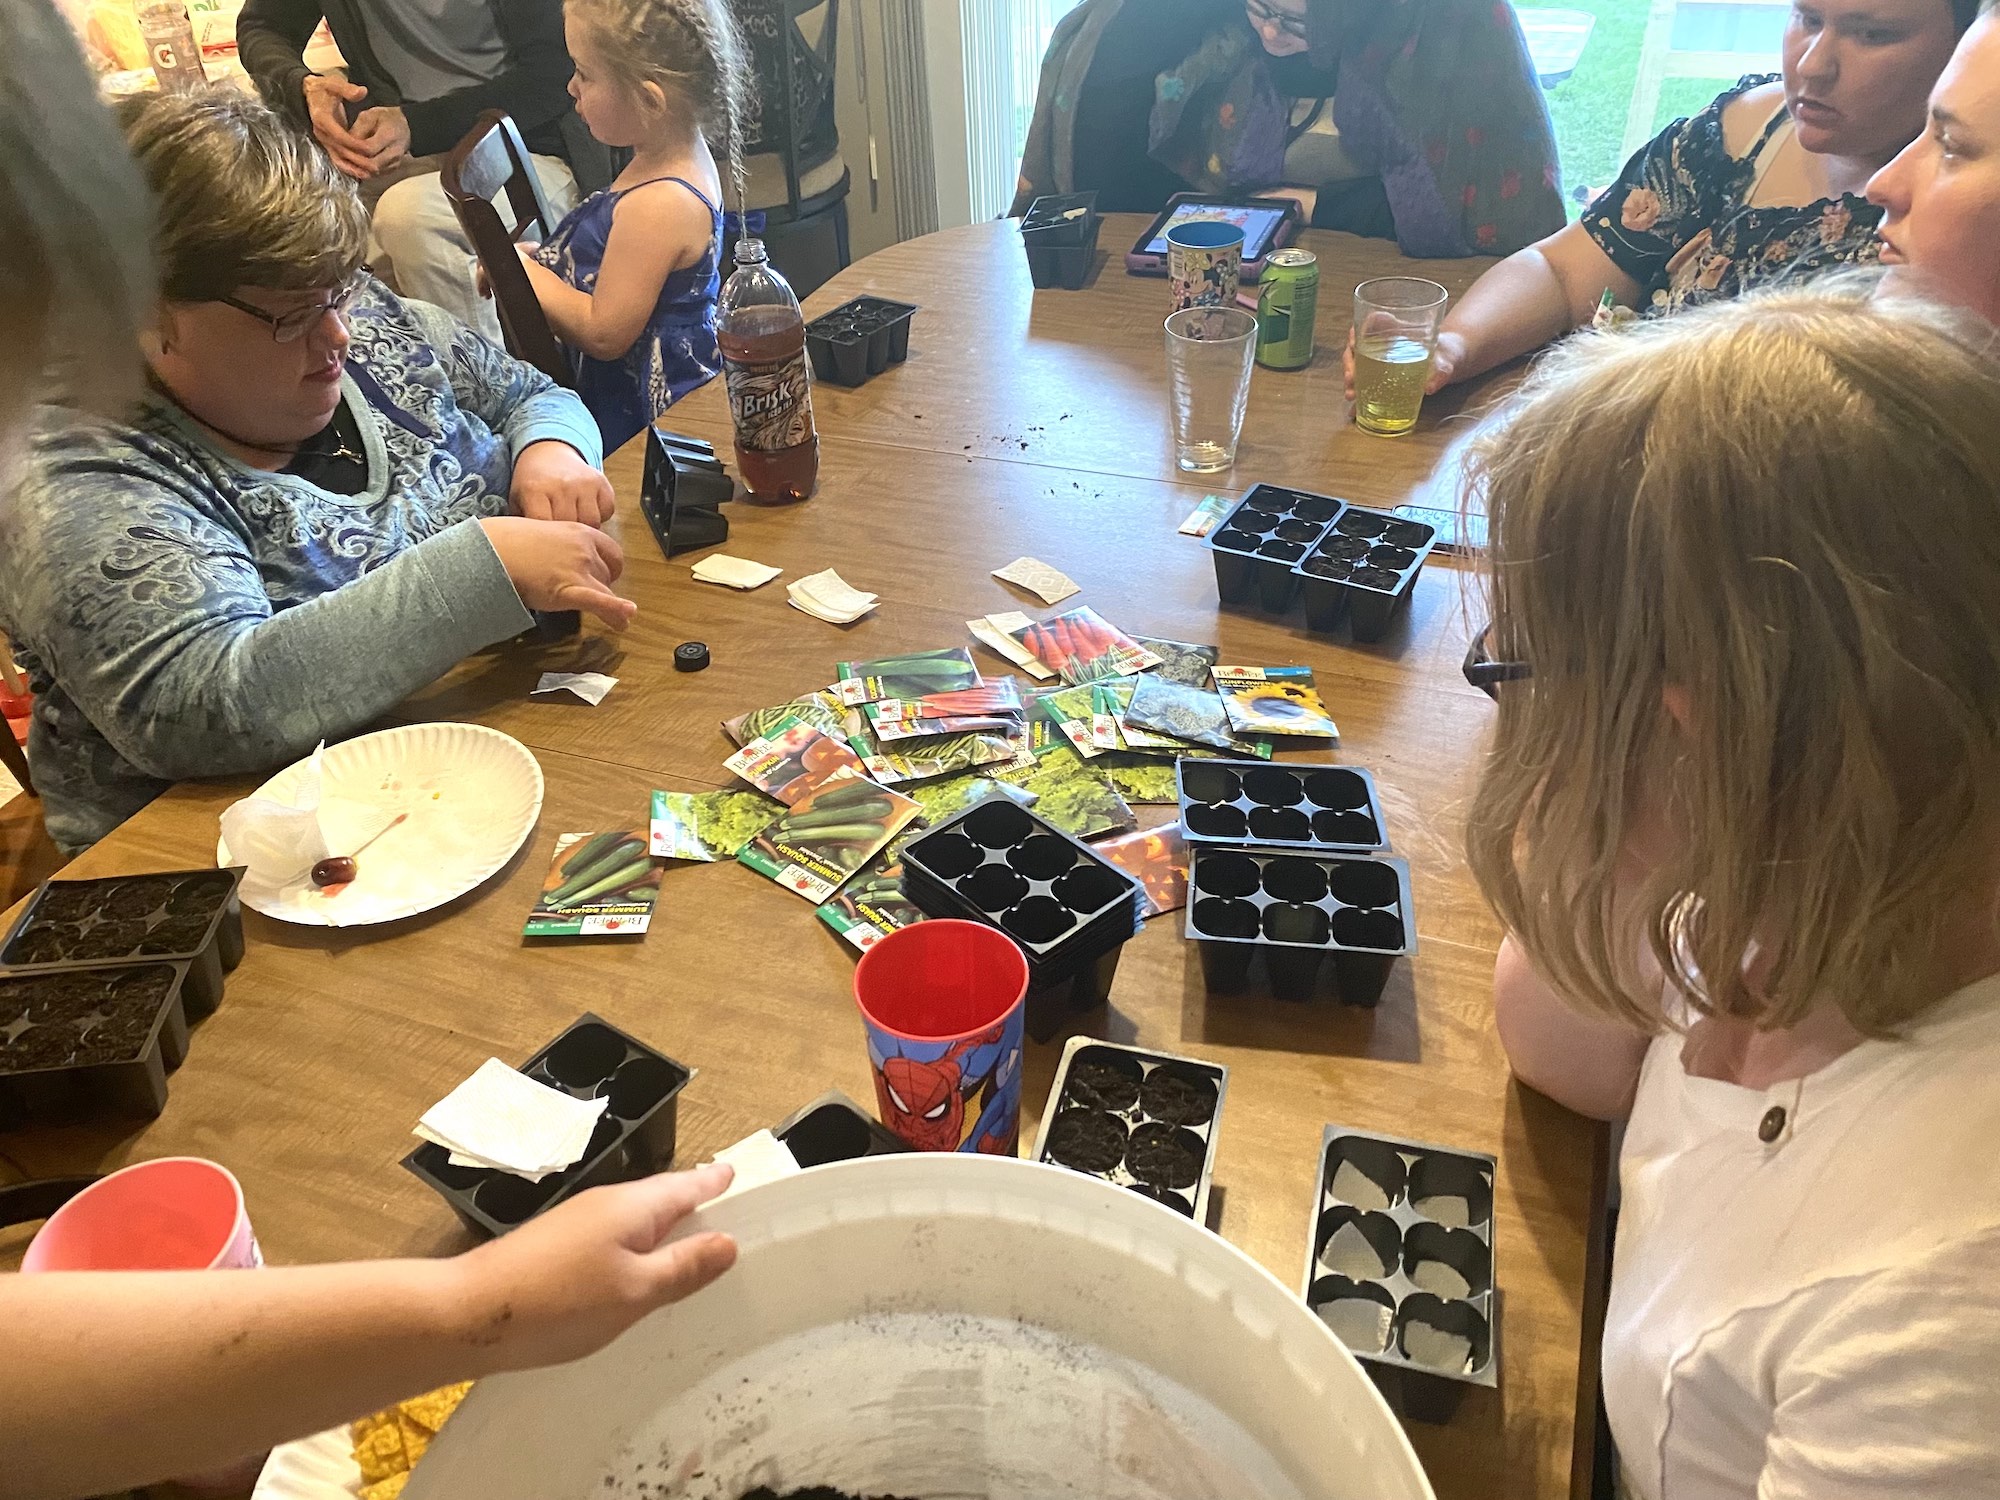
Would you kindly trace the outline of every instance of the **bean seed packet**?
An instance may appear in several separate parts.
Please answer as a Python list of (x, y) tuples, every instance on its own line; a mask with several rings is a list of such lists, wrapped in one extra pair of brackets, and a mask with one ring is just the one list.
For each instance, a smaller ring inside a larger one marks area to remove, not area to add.
[(880, 659), (838, 663), (838, 680), (831, 689), (845, 705), (858, 705), (882, 700), (916, 698), (974, 688), (982, 681), (968, 649), (953, 648)]
[(710, 862), (731, 861), (748, 841), (783, 814), (785, 805), (759, 792), (675, 793), (655, 790), (651, 803), (650, 851), (655, 857)]
[(1136, 826), (1137, 816), (1108, 780), (1097, 774), (1069, 744), (1050, 742), (1029, 766), (1004, 768), (992, 773), (999, 779), (1037, 793), (1036, 814), (1072, 837), (1087, 839), (1103, 834), (1128, 830)]
[(1212, 689), (1191, 687), (1150, 673), (1139, 676), (1125, 715), (1128, 731), (1134, 728), (1222, 749), (1234, 749), (1237, 743), (1222, 697)]
[(1155, 675), (1170, 681), (1205, 690), (1211, 689), (1211, 670), (1221, 660), (1219, 647), (1134, 635), (1135, 641), (1161, 658), (1161, 664), (1152, 670)]
[(623, 829), (601, 833), (569, 833), (558, 836), (551, 867), (539, 896), (523, 927), (525, 937), (618, 935), (644, 935), (659, 894), (662, 867), (650, 857), (645, 829)]
[(738, 861), (818, 905), (825, 902), (889, 843), (891, 839), (919, 813), (918, 803), (862, 776), (842, 774), (818, 784), (738, 853)]
[(961, 734), (920, 738), (885, 745), (866, 730), (858, 730), (852, 738), (869, 776), (885, 785), (896, 785), (958, 774), (1023, 758), (1028, 748), (1027, 734)]
[(821, 732), (837, 738), (846, 738), (845, 707), (834, 693), (829, 689), (768, 708), (755, 710), (723, 722), (722, 729), (732, 742), (741, 746), (754, 739), (766, 738), (775, 733), (789, 720), (803, 721)]
[(1072, 684), (1128, 674), (1161, 664), (1160, 658), (1086, 606), (1040, 622), (1032, 622), (1012, 638), (1032, 652), (1040, 662), (1056, 671), (1063, 683)]
[(1338, 731), (1315, 688), (1312, 669), (1301, 666), (1264, 667), (1218, 666), (1212, 672), (1215, 687), (1223, 699), (1230, 724), (1236, 732), (1338, 738)]
[(1176, 821), (1149, 830), (1138, 830), (1096, 843), (1096, 851), (1141, 882), (1145, 907), (1144, 916), (1151, 917), (1186, 906), (1190, 854), (1181, 825)]
[(926, 914), (908, 898), (903, 889), (903, 867), (900, 860), (886, 853), (875, 858), (829, 900), (817, 908), (815, 914), (853, 947), (864, 952), (890, 933), (925, 919)]
[(1019, 733), (1023, 726), (1023, 719), (1017, 716), (989, 716), (939, 718), (885, 719), (873, 725), (873, 732), (878, 741), (885, 743), (932, 738), (939, 736), (986, 733), (1012, 736)]
[(769, 737), (753, 740), (724, 762), (725, 768), (788, 806), (795, 805), (814, 787), (839, 772), (863, 774), (862, 760), (843, 740), (825, 733), (802, 720), (788, 719)]

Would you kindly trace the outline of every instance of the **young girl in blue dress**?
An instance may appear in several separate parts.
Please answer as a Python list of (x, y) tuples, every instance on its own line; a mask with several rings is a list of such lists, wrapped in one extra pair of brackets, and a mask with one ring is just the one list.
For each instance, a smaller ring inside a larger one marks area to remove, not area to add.
[(715, 325), (722, 216), (722, 183), (709, 141), (721, 147), (734, 181), (741, 175), (740, 125), (750, 82), (744, 50), (724, 0), (567, 0), (564, 29), (575, 70), (569, 88), (579, 115), (599, 142), (633, 150), (632, 160), (611, 185), (578, 205), (539, 248), (522, 247), (524, 264), (551, 326), (573, 357), (576, 390), (599, 424), (607, 453), (632, 438), (682, 396), (711, 379), (720, 368)]

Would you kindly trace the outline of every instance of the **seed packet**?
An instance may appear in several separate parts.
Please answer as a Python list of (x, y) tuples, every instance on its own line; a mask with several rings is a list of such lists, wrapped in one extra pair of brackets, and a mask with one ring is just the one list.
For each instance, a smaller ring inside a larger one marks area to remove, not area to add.
[(1055, 670), (1064, 683), (1072, 684), (1133, 673), (1159, 664), (1161, 659), (1086, 606), (1029, 626), (1014, 634), (1014, 639), (1034, 653), (1038, 660)]
[(1236, 503), (1233, 499), (1210, 494), (1206, 496), (1196, 508), (1178, 527), (1179, 533), (1197, 537), (1205, 537), (1213, 530)]
[[(1034, 691), (1032, 699), (1039, 723), (1051, 726), (1082, 758), (1091, 759), (1103, 753), (1105, 748), (1096, 742), (1096, 696), (1090, 683), (1074, 686)], [(1038, 725), (1037, 720), (1030, 720), (1031, 733)]]
[(659, 894), (662, 867), (649, 856), (646, 829), (623, 829), (602, 833), (571, 833), (559, 835), (550, 869), (541, 892), (523, 927), (524, 936), (644, 935)]
[(1338, 731), (1315, 688), (1312, 669), (1301, 666), (1263, 667), (1217, 666), (1212, 673), (1216, 688), (1222, 697), (1231, 726), (1235, 731), (1296, 736), (1338, 737)]
[(1219, 647), (1134, 635), (1135, 641), (1161, 658), (1161, 664), (1152, 670), (1152, 674), (1170, 681), (1206, 690), (1211, 688), (1211, 670), (1221, 660)]
[(1034, 792), (979, 772), (910, 784), (902, 793), (920, 805), (919, 817), (887, 847), (884, 858), (890, 861), (899, 859), (904, 845), (928, 829), (947, 821), (989, 797), (1002, 796), (1024, 807), (1032, 806), (1038, 800)]
[(1237, 737), (1230, 731), (1230, 721), (1220, 694), (1210, 689), (1190, 687), (1149, 673), (1140, 675), (1125, 714), (1128, 730), (1135, 728), (1223, 749), (1236, 749)]
[(799, 720), (835, 738), (846, 738), (845, 708), (836, 695), (829, 689), (768, 708), (755, 710), (724, 722), (721, 727), (726, 735), (739, 746), (777, 733), (788, 720)]
[(795, 805), (811, 788), (839, 772), (863, 773), (862, 759), (842, 740), (819, 730), (800, 719), (786, 719), (772, 736), (751, 741), (724, 762), (725, 768), (789, 806)]
[(1096, 843), (1095, 850), (1142, 883), (1146, 917), (1150, 917), (1181, 908), (1186, 905), (1190, 854), (1181, 825), (1176, 821), (1148, 830), (1138, 830)]
[(885, 719), (873, 725), (874, 736), (883, 743), (932, 738), (944, 735), (989, 733), (1010, 736), (1019, 733), (1023, 726), (1023, 719), (1017, 716), (986, 715), (948, 718)]
[(874, 857), (917, 815), (919, 804), (859, 775), (838, 775), (815, 786), (775, 823), (758, 834), (738, 855), (737, 860), (814, 903), (821, 904)]
[(1137, 825), (1136, 814), (1107, 780), (1093, 771), (1070, 745), (1052, 743), (1027, 767), (1008, 767), (994, 772), (994, 777), (1037, 793), (1036, 814), (1072, 837), (1087, 839), (1101, 834), (1129, 830)]
[(1028, 748), (1026, 734), (967, 734), (927, 737), (885, 745), (865, 731), (856, 733), (853, 743), (860, 751), (868, 775), (887, 786), (957, 774), (1021, 759)]
[(1179, 799), (1176, 768), (1173, 761), (1151, 758), (1133, 753), (1106, 755), (1091, 763), (1091, 769), (1111, 784), (1129, 805), (1177, 805)]
[(831, 689), (844, 704), (856, 705), (888, 699), (918, 698), (976, 687), (982, 680), (967, 648), (953, 648), (880, 659), (838, 663), (838, 680)]
[(950, 718), (974, 715), (1022, 715), (1024, 708), (1016, 678), (1003, 677), (983, 680), (976, 686), (956, 691), (930, 694), (920, 697), (899, 699), (893, 698), (867, 704), (864, 710), (872, 726), (886, 720), (904, 720), (920, 718)]
[(784, 805), (759, 792), (675, 793), (655, 790), (651, 802), (650, 853), (656, 857), (711, 862), (731, 860), (749, 840), (784, 813)]
[(816, 915), (855, 948), (864, 952), (891, 932), (925, 919), (926, 914), (905, 895), (902, 882), (903, 868), (900, 859), (886, 854), (877, 857), (831, 898), (817, 908)]

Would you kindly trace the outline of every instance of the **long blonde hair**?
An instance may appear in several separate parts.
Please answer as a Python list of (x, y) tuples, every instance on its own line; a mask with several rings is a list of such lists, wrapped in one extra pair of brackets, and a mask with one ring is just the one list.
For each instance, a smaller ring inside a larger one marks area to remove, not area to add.
[(566, 0), (566, 14), (593, 39), (601, 65), (619, 84), (637, 94), (647, 82), (658, 86), (671, 100), (685, 101), (705, 136), (723, 159), (725, 179), (741, 206), (744, 190), (744, 124), (750, 113), (754, 83), (744, 42), (726, 0)]
[(1939, 998), (1939, 934), (1954, 922), (1993, 922), (2000, 802), (2000, 350), (1990, 325), (1934, 306), (1883, 300), (1853, 281), (1743, 300), (1610, 336), (1585, 335), (1541, 364), (1514, 407), (1476, 442), (1471, 475), (1491, 514), (1492, 655), (1527, 661), (1534, 675), (1499, 686), (1497, 732), (1468, 821), (1468, 856), (1486, 895), (1542, 974), (1580, 1006), (1658, 1031), (1668, 1023), (1637, 962), (1646, 947), (1694, 1011), (1785, 1028), (1827, 1002), (1865, 1035), (1888, 1035)]

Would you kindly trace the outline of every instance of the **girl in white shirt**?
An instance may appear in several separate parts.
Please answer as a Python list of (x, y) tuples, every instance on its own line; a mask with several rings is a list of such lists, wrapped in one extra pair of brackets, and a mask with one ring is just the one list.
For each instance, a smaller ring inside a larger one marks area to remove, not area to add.
[(1840, 287), (1758, 298), (1575, 343), (1538, 368), (1518, 404), (1480, 441), (1474, 472), (1491, 512), (1493, 621), (1485, 666), (1467, 665), (1498, 701), (1496, 740), (1468, 821), (1471, 865), (1510, 933), (1496, 973), (1497, 1023), (1518, 1077), (1577, 1110), (1628, 1121), (1602, 1380), (1626, 1493), (1644, 1500), (1840, 1500), (2000, 1496), (2000, 787), (2000, 341), (1983, 321)]

